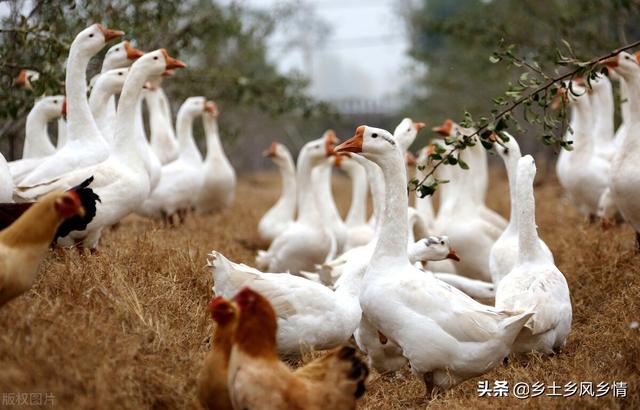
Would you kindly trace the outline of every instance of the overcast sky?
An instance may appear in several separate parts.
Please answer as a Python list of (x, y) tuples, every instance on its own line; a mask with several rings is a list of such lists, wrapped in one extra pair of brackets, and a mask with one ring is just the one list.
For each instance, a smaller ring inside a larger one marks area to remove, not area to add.
[[(316, 16), (323, 20), (329, 27), (329, 35), (325, 40), (323, 46), (314, 50), (311, 55), (311, 68), (306, 64), (301, 51), (284, 49), (279, 45), (278, 37), (287, 33), (278, 33), (274, 38), (270, 50), (270, 55), (283, 73), (293, 68), (300, 70), (311, 76), (311, 94), (317, 97), (330, 100), (353, 97), (378, 99), (395, 93), (405, 86), (410, 79), (406, 69), (412, 64), (407, 54), (409, 43), (408, 38), (405, 34), (405, 25), (398, 9), (403, 3), (397, 0), (303, 0), (315, 8)], [(221, 3), (237, 2), (249, 7), (271, 9), (279, 4), (282, 0), (225, 0)]]

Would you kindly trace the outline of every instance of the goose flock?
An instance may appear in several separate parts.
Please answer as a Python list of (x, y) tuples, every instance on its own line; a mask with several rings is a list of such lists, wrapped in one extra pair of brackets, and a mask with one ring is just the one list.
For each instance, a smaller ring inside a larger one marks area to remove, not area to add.
[[(534, 180), (537, 169), (532, 155), (522, 155), (516, 138), (509, 134), (492, 148), (504, 164), (509, 185), (511, 209), (508, 221), (485, 203), (489, 181), (486, 149), (478, 143), (460, 152), (460, 160), (468, 164), (472, 172), (456, 166), (439, 166), (433, 176), (450, 182), (441, 185), (437, 213), (429, 196), (415, 198), (414, 206), (409, 206), (408, 177), (424, 178), (433, 166), (428, 156), (445, 144), (437, 138), (418, 151), (417, 158), (408, 151), (425, 125), (405, 117), (393, 131), (359, 125), (353, 137), (341, 143), (332, 129), (304, 145), (295, 158), (285, 145), (275, 142), (263, 153), (278, 167), (282, 183), (281, 196), (258, 222), (258, 236), (270, 246), (257, 252), (254, 267), (232, 261), (216, 250), (208, 256), (214, 296), (231, 300), (250, 288), (271, 304), (277, 321), (276, 346), (280, 357), (299, 357), (308, 351), (336, 349), (353, 339), (371, 367), (380, 372), (395, 372), (408, 364), (414, 375), (424, 382), (429, 395), (490, 371), (512, 353), (558, 354), (565, 344), (573, 322), (570, 292), (563, 273), (555, 265), (553, 253), (538, 234), (535, 218)], [(82, 223), (62, 231), (56, 245), (98, 250), (102, 231), (133, 213), (175, 224), (192, 211), (199, 214), (219, 212), (234, 202), (236, 175), (220, 143), (217, 104), (200, 96), (188, 97), (180, 107), (174, 129), (169, 100), (160, 84), (186, 64), (168, 55), (165, 49), (143, 53), (126, 41), (112, 46), (104, 57), (100, 74), (88, 81), (86, 74), (88, 63), (108, 42), (125, 34), (94, 24), (78, 34), (69, 48), (64, 95), (38, 98), (27, 118), (22, 159), (7, 163), (0, 154), (0, 201), (6, 205), (59, 200), (55, 193), (66, 190), (73, 209), (59, 214), (59, 218), (77, 217)], [(640, 138), (635, 136), (634, 113), (640, 111), (640, 66), (636, 56), (623, 52), (605, 62), (610, 71), (589, 83), (576, 78), (563, 94), (570, 109), (572, 151), (562, 151), (557, 162), (557, 178), (576, 207), (588, 217), (624, 221), (635, 229), (640, 247)], [(331, 180), (335, 168), (342, 169), (352, 183), (351, 205), (344, 220), (334, 202)], [(450, 139), (475, 132), (447, 119), (432, 131)], [(614, 133), (614, 102), (610, 77), (620, 82), (622, 123)], [(203, 158), (192, 134), (195, 119), (202, 118), (207, 151)], [(58, 120), (58, 146), (53, 145), (46, 129), (49, 122)], [(15, 84), (27, 87), (35, 75), (22, 71)], [(145, 128), (142, 105), (147, 104), (149, 123)], [(367, 212), (370, 196), (372, 213)]]
[[(112, 46), (105, 54), (100, 73), (88, 81), (86, 73), (89, 62), (109, 41), (120, 37), (125, 33), (95, 24), (78, 33), (71, 45), (68, 56), (65, 83), (65, 96), (45, 96), (38, 99), (27, 117), (23, 158), (8, 163), (1, 157), (0, 170), (3, 203), (35, 201), (54, 191), (73, 187), (92, 177), (91, 190), (100, 198), (95, 214), (82, 230), (74, 230), (57, 242), (62, 246), (77, 246), (97, 251), (103, 228), (112, 226), (131, 213), (153, 218), (162, 218), (169, 224), (181, 219), (192, 210), (202, 213), (219, 212), (234, 200), (236, 180), (235, 172), (225, 154), (220, 139), (217, 121), (219, 114), (217, 105), (203, 97), (190, 97), (181, 106), (177, 116), (175, 131), (169, 101), (161, 86), (163, 77), (172, 75), (174, 69), (187, 67), (184, 63), (169, 56), (164, 48), (146, 53), (135, 48), (127, 40)], [(194, 140), (192, 129), (197, 118), (202, 118), (207, 144), (207, 156), (203, 158)], [(53, 145), (47, 130), (48, 122), (59, 119), (57, 147)], [(26, 87), (38, 77), (23, 70), (15, 83)], [(142, 110), (143, 102), (149, 111), (149, 137), (146, 132)]]

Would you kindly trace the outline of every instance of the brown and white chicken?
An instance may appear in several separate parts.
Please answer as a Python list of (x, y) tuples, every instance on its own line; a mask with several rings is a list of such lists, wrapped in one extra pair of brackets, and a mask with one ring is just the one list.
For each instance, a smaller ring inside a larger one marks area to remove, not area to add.
[(240, 311), (240, 315), (233, 340), (228, 370), (228, 383), (229, 393), (234, 409), (268, 410), (310, 409), (354, 409), (358, 398), (362, 396), (365, 390), (364, 383), (368, 373), (367, 367), (356, 355), (353, 347), (344, 347), (338, 348), (295, 371), (279, 360), (276, 347), (276, 338), (277, 324), (274, 310), (266, 298), (249, 288), (245, 288), (234, 297)]
[(40, 265), (47, 253), (50, 245), (59, 227), (64, 220), (77, 215), (83, 217), (85, 213), (79, 194), (73, 190), (65, 192), (52, 192), (30, 207), (16, 220), (8, 227), (0, 232), (0, 308), (9, 301), (30, 289), (35, 279)]
[(209, 305), (212, 319), (217, 323), (212, 339), (210, 352), (206, 355), (203, 367), (200, 372), (198, 380), (198, 397), (204, 408), (211, 410), (229, 410), (233, 409), (229, 396), (227, 385), (227, 372), (233, 337), (238, 318), (237, 310), (231, 302), (220, 296), (214, 298)]

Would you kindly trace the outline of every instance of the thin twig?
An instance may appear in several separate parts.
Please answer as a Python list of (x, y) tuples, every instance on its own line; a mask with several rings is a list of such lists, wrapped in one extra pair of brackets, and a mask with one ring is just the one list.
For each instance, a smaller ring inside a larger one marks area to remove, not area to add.
[[(500, 119), (526, 101), (530, 99), (538, 93), (546, 91), (555, 84), (568, 78), (572, 77), (585, 67), (579, 67), (562, 75), (554, 77), (548, 77), (550, 80), (526, 95), (521, 97), (516, 100), (508, 107), (504, 109), (494, 116), (493, 123)], [(587, 62), (586, 66), (593, 66), (601, 62), (622, 52), (640, 45), (640, 40), (634, 42), (619, 48), (603, 56), (592, 59)], [(433, 175), (437, 168), (449, 159), (461, 147), (457, 146), (449, 150), (431, 169), (422, 179), (417, 186), (423, 185), (429, 177)], [(477, 128), (475, 132), (467, 136), (465, 135), (462, 137), (474, 138), (487, 128), (491, 122)]]

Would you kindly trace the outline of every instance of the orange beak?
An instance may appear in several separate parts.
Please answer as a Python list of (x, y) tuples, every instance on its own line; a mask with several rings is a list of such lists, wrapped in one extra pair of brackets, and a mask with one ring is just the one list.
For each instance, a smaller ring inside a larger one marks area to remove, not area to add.
[(27, 70), (25, 69), (21, 69), (18, 75), (15, 80), (15, 84), (18, 86), (25, 86), (27, 83)]
[(360, 125), (362, 126), (357, 127), (355, 135), (350, 139), (341, 144), (336, 147), (335, 151), (339, 153), (343, 152), (347, 152), (358, 153), (362, 152), (363, 142), (365, 129), (365, 125)]
[(218, 116), (218, 112), (217, 105), (212, 101), (207, 101), (205, 104), (204, 111), (209, 113), (212, 115), (217, 117)]
[(614, 68), (618, 66), (619, 62), (619, 60), (618, 55), (607, 58), (601, 62), (601, 63), (610, 68)]
[(451, 259), (456, 261), (460, 261), (460, 259), (457, 254), (455, 250), (452, 248), (451, 247), (450, 251), (447, 256), (447, 259)]
[(424, 122), (413, 122), (413, 127), (416, 128), (417, 131), (419, 131), (427, 126), (426, 125)]
[(635, 54), (636, 60), (638, 63), (639, 65), (640, 63), (640, 52), (636, 52)]
[(551, 110), (556, 110), (560, 108), (561, 102), (564, 101), (565, 103), (568, 101), (567, 94), (567, 89), (564, 87), (560, 87), (557, 95), (553, 100), (550, 106)]
[(342, 161), (343, 163), (343, 157), (344, 159), (345, 155), (339, 155), (339, 154), (335, 156), (335, 160), (334, 165), (337, 167), (341, 167)]
[(166, 65), (166, 69), (171, 70), (169, 69), (180, 68), (186, 68), (187, 66), (185, 63), (177, 59), (170, 57), (167, 52), (166, 49), (162, 48), (161, 51), (165, 59)]
[(263, 151), (263, 156), (266, 157), (272, 158), (277, 156), (277, 143), (275, 142), (273, 142), (268, 150)]
[(325, 152), (327, 157), (328, 157), (335, 154), (334, 147), (334, 146), (338, 141), (336, 134), (333, 130), (330, 129), (325, 132)]
[(431, 143), (427, 146), (426, 151), (427, 149), (427, 155), (430, 155), (434, 153), (435, 151), (435, 145), (432, 143)]
[(113, 30), (106, 28), (100, 24), (97, 24), (97, 26), (102, 33), (105, 39), (105, 42), (118, 38), (126, 34), (122, 31), (117, 30)]
[(407, 151), (405, 154), (405, 161), (407, 166), (412, 167), (416, 165), (417, 163), (416, 158), (411, 152)]
[(62, 116), (66, 117), (67, 113), (67, 102), (66, 95), (63, 100), (61, 115), (62, 113)]
[(453, 121), (450, 119), (446, 119), (441, 126), (432, 128), (432, 132), (433, 131), (443, 136), (450, 136), (452, 131), (453, 125)]
[(127, 41), (124, 42), (124, 47), (126, 52), (127, 58), (130, 60), (135, 60), (139, 58), (144, 55), (144, 51), (135, 48)]
[(162, 74), (163, 77), (171, 77), (175, 75), (175, 71), (171, 70), (165, 70)]

